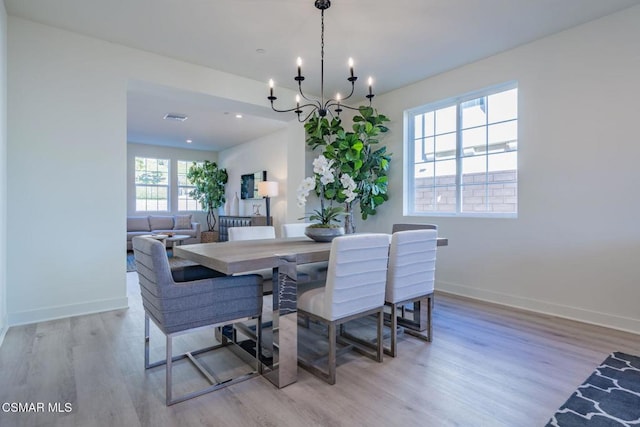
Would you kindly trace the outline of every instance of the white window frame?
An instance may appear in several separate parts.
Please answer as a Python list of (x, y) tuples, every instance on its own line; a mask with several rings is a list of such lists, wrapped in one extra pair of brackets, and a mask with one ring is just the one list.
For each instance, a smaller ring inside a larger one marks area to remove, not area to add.
[[(134, 200), (136, 212), (171, 212), (171, 195), (170, 191), (171, 187), (171, 159), (167, 159), (141, 156), (135, 156), (134, 161), (134, 189), (135, 193)], [(167, 171), (166, 184), (139, 184), (136, 179), (137, 165), (138, 159), (148, 160), (163, 161), (167, 162)], [(161, 209), (150, 209), (138, 210), (138, 200), (137, 195), (139, 186), (147, 188), (154, 187), (158, 189), (161, 188), (165, 188), (167, 196), (167, 208), (163, 210)]]
[[(460, 106), (465, 102), (475, 99), (518, 88), (517, 80), (493, 86), (451, 98), (404, 111), (404, 157), (405, 161), (403, 177), (405, 190), (403, 196), (403, 216), (432, 217), (473, 217), (496, 218), (517, 218), (519, 206), (519, 197), (516, 189), (516, 212), (480, 212), (462, 211), (462, 167), (463, 151), (461, 110)], [(415, 116), (452, 106), (456, 106), (456, 177), (455, 181), (456, 193), (456, 212), (448, 212), (431, 211), (427, 212), (417, 212), (414, 205), (416, 188), (415, 187)], [(518, 187), (518, 168), (516, 168), (516, 188)], [(516, 122), (520, 123), (519, 108), (516, 117)], [(519, 152), (518, 148), (512, 151)], [(488, 158), (487, 153), (484, 158)]]
[[(195, 189), (195, 186), (191, 184), (185, 173), (185, 179), (188, 185), (180, 185), (180, 163), (186, 163), (187, 169), (188, 170), (194, 162), (201, 167), (204, 163), (204, 161), (182, 160), (176, 160), (176, 171), (177, 193), (177, 206), (178, 212), (195, 212), (203, 210), (199, 201), (189, 196), (188, 194), (191, 190)], [(189, 205), (188, 201), (192, 201), (195, 202), (195, 209), (180, 210), (180, 204), (181, 200), (186, 198), (180, 196), (180, 190), (184, 188), (187, 192), (186, 200)]]

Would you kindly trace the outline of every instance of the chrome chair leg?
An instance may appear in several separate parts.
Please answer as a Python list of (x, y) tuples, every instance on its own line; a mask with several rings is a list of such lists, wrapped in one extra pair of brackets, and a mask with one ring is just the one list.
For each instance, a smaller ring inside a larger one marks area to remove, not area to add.
[(337, 337), (336, 332), (336, 322), (329, 322), (328, 329), (329, 350), (328, 359), (328, 377), (327, 382), (333, 385), (336, 381), (336, 363), (337, 365), (336, 356)]
[(383, 362), (383, 334), (384, 318), (384, 314), (383, 310), (380, 310), (377, 315), (377, 332), (376, 355), (376, 362)]
[(145, 341), (144, 346), (145, 344), (144, 363), (145, 369), (148, 369), (150, 367), (149, 356), (150, 335), (149, 330), (150, 330), (149, 323), (149, 318), (145, 311), (145, 322), (144, 327)]
[[(398, 324), (397, 320), (398, 314), (398, 309), (396, 304), (390, 304), (391, 311), (390, 318), (390, 347), (384, 347), (384, 353), (392, 357), (396, 357), (397, 351), (397, 334)], [(404, 310), (404, 306), (402, 306), (401, 312), (405, 311)]]
[(172, 351), (172, 338), (169, 334), (166, 337), (166, 361), (165, 372), (166, 380), (166, 390), (165, 394), (166, 398), (166, 404), (167, 406), (171, 405), (173, 401), (172, 396), (172, 364), (173, 360)]

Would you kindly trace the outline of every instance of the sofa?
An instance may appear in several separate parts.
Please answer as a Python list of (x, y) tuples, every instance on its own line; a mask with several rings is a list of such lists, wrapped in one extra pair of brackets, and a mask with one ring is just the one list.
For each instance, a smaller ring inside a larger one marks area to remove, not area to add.
[(182, 241), (182, 244), (189, 244), (200, 243), (201, 239), (201, 233), (200, 224), (192, 221), (192, 215), (177, 215), (169, 216), (150, 215), (146, 216), (127, 216), (127, 251), (132, 250), (132, 237), (141, 235), (171, 233), (192, 236)]

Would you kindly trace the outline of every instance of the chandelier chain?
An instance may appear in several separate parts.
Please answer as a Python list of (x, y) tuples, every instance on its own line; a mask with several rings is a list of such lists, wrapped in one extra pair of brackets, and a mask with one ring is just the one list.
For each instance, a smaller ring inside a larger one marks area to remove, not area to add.
[(321, 12), (321, 105), (325, 104), (324, 103), (324, 9), (322, 9)]

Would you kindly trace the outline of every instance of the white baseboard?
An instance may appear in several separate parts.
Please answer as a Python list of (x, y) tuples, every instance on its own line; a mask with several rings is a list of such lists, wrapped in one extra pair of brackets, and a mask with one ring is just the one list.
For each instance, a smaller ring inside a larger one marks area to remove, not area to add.
[(436, 290), (484, 301), (554, 316), (610, 328), (632, 333), (636, 334), (640, 334), (640, 319), (636, 319), (618, 316), (613, 314), (598, 312), (576, 307), (569, 306), (497, 292), (481, 289), (473, 288), (459, 284), (437, 281), (436, 286)]
[(15, 326), (53, 320), (81, 315), (92, 314), (112, 310), (128, 308), (128, 297), (94, 301), (70, 305), (58, 306), (13, 313), (9, 313), (8, 320), (10, 326)]

